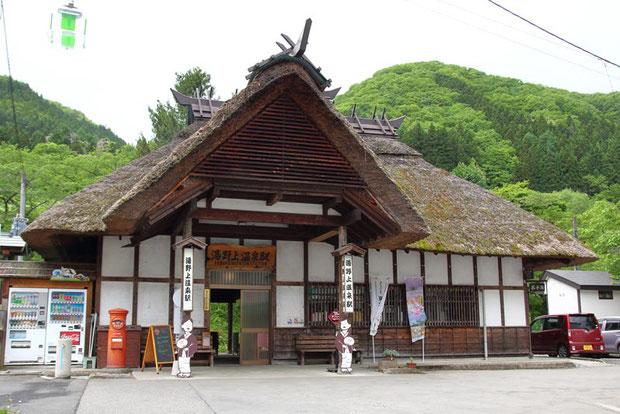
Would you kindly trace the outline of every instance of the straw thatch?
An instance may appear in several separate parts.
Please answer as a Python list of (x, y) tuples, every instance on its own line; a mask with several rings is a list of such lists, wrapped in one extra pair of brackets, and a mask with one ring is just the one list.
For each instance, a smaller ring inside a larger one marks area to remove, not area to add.
[(271, 67), (254, 80), (248, 87), (225, 103), (207, 124), (194, 123), (186, 129), (171, 143), (121, 168), (51, 208), (28, 226), (22, 235), (33, 249), (45, 251), (49, 244), (51, 235), (60, 233), (87, 234), (133, 234), (144, 212), (163, 196), (199, 163), (268, 104), (284, 93), (292, 99), (345, 157), (366, 183), (375, 197), (402, 229), (398, 234), (376, 242), (370, 247), (395, 248), (409, 247), (437, 251), (449, 251), (459, 253), (570, 258), (583, 262), (594, 260), (595, 255), (566, 233), (477, 186), (426, 163), (415, 150), (393, 139), (361, 137), (320, 91), (302, 67), (291, 61)]

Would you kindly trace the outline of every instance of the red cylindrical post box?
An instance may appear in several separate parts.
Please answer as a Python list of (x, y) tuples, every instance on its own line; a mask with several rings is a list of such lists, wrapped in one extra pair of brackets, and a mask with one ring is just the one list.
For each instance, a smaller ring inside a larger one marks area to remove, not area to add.
[(128, 310), (118, 308), (109, 310), (110, 318), (110, 324), (108, 334), (107, 361), (106, 368), (122, 368), (126, 367), (126, 317), (128, 313)]

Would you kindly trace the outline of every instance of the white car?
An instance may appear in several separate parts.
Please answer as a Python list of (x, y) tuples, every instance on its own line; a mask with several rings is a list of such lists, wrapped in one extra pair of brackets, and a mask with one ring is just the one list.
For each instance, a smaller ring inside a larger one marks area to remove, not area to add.
[(606, 353), (616, 353), (620, 354), (620, 316), (609, 316), (598, 318), (605, 346)]

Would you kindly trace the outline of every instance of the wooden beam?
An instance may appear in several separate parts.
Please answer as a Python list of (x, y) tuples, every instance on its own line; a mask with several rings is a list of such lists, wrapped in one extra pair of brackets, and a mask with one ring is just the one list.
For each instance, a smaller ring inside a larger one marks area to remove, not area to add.
[(240, 222), (277, 223), (284, 223), (306, 225), (335, 227), (341, 225), (343, 220), (340, 216), (326, 216), (286, 213), (260, 212), (236, 210), (226, 210), (203, 208), (197, 208), (191, 215), (192, 218), (211, 220), (235, 221)]
[(217, 198), (220, 196), (220, 191), (221, 191), (219, 187), (214, 187), (206, 198), (206, 204), (208, 208), (211, 208), (212, 206), (212, 202)]
[(347, 213), (343, 216), (343, 224), (344, 226), (348, 226), (353, 224), (361, 220), (361, 210), (359, 209), (354, 209)]
[(272, 206), (283, 199), (283, 193), (281, 192), (277, 192), (269, 197), (265, 204), (268, 206)]
[(323, 204), (323, 214), (326, 215), (329, 209), (333, 209), (336, 206), (342, 203), (342, 198), (341, 196), (337, 196), (328, 200), (324, 203)]
[(339, 230), (331, 230), (329, 231), (324, 233), (313, 238), (308, 241), (310, 242), (321, 242), (325, 240), (329, 239), (339, 234)]

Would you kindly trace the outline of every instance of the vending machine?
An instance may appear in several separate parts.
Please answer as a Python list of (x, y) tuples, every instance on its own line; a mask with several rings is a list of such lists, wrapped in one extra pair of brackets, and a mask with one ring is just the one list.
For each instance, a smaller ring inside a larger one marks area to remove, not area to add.
[(83, 358), (85, 346), (86, 308), (87, 289), (49, 289), (49, 309), (47, 321), (47, 334), (45, 350), (45, 363), (50, 364), (56, 361), (58, 339), (72, 339), (71, 363), (81, 363)]
[(5, 364), (44, 364), (46, 332), (48, 289), (44, 288), (10, 288), (6, 331), (5, 352)]

